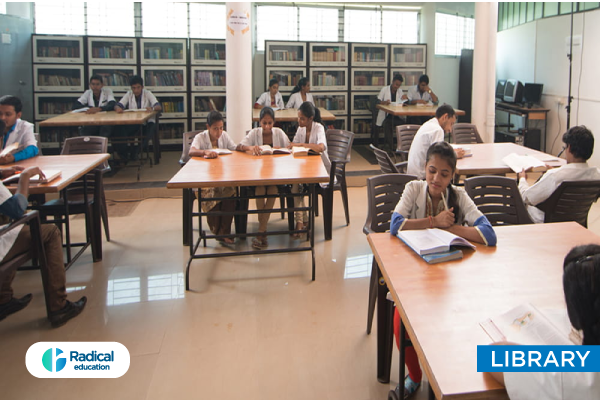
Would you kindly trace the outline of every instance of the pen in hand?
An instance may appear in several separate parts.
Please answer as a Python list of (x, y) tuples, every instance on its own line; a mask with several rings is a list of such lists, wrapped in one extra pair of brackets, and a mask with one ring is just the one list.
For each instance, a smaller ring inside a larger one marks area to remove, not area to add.
[(445, 197), (444, 193), (443, 192), (441, 193), (442, 199), (444, 206), (445, 211), (448, 211), (448, 207)]

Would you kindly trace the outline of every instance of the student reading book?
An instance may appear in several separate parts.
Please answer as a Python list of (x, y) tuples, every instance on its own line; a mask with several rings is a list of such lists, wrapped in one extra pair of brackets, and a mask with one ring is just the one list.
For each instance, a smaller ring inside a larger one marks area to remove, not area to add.
[(444, 230), (436, 229), (426, 229), (424, 230), (407, 230), (398, 232), (397, 237), (406, 243), (413, 250), (427, 262), (431, 264), (460, 259), (463, 257), (462, 250), (454, 248), (457, 246), (462, 246), (474, 249), (476, 247), (466, 240)]
[(0, 158), (0, 164), (8, 164), (37, 156), (39, 152), (34, 133), (34, 125), (21, 119), (23, 105), (20, 99), (14, 96), (8, 95), (0, 97), (0, 120), (3, 121), (0, 131), (0, 136), (3, 136), (1, 146), (2, 150), (18, 141), (19, 145), (17, 152), (12, 152)]
[[(485, 244), (489, 246), (496, 246), (496, 235), (491, 225), (487, 219), (479, 210), (463, 189), (451, 185), (451, 180), (455, 173), (457, 158), (454, 150), (447, 142), (436, 142), (427, 149), (425, 165), (426, 181), (412, 181), (407, 184), (392, 216), (390, 231), (392, 235), (396, 235), (398, 231), (434, 228), (440, 228), (473, 242)], [(405, 393), (414, 393), (420, 384), (422, 375), (415, 349), (409, 346), (406, 350), (406, 364), (410, 375), (404, 381)], [(399, 345), (399, 336), (400, 317), (396, 311), (394, 322), (394, 331)]]
[[(582, 345), (600, 345), (600, 246), (595, 244), (574, 247), (564, 259), (563, 286), (568, 316), (574, 329), (582, 332)], [(586, 400), (595, 400), (599, 398), (600, 388), (600, 372), (495, 372), (491, 375), (505, 386), (510, 399), (529, 400), (565, 400), (569, 399)], [(517, 344), (505, 341), (494, 344)]]
[[(274, 126), (275, 122), (275, 113), (271, 107), (266, 106), (262, 108), (259, 116), (260, 128), (256, 128), (250, 131), (237, 147), (238, 151), (252, 152), (252, 154), (257, 155), (265, 154), (263, 146), (272, 146), (271, 154), (278, 149), (285, 148), (291, 143), (283, 130)], [(256, 198), (256, 204), (257, 210), (272, 210), (276, 199), (274, 196), (267, 198)], [(274, 195), (278, 193), (277, 186), (272, 185), (270, 186), (258, 186), (255, 190), (256, 195), (261, 196), (266, 194), (270, 195)], [(270, 217), (270, 213), (258, 213), (259, 226), (258, 233), (266, 232), (268, 221)], [(252, 241), (252, 247), (259, 249), (266, 248), (268, 244), (266, 235), (261, 235), (256, 237)]]

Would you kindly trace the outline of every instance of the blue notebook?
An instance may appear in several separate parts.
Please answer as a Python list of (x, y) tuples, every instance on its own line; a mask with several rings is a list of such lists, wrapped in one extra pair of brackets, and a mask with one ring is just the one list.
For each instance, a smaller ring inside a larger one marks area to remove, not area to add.
[(462, 250), (451, 248), (451, 250), (446, 252), (433, 253), (421, 256), (427, 263), (432, 264), (450, 261), (463, 258), (463, 254)]

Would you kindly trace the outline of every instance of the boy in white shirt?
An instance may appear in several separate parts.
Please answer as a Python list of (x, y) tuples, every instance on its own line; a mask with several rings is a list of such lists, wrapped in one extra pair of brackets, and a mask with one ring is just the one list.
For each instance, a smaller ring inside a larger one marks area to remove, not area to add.
[(1, 148), (3, 149), (14, 143), (19, 143), (18, 149), (15, 153), (0, 157), (0, 164), (6, 164), (30, 158), (38, 155), (39, 152), (33, 130), (33, 124), (20, 119), (22, 114), (22, 103), (18, 97), (7, 95), (0, 98), (0, 119), (4, 122), (5, 128), (0, 131), (2, 137)]
[[(90, 79), (90, 89), (86, 90), (80, 98), (74, 103), (73, 110), (89, 107), (85, 112), (88, 114), (93, 114), (104, 111), (112, 111), (116, 103), (112, 90), (108, 87), (104, 87), (101, 76), (97, 75), (93, 75)], [(83, 136), (100, 136), (109, 137), (112, 133), (114, 126), (84, 126), (80, 128), (80, 134)]]

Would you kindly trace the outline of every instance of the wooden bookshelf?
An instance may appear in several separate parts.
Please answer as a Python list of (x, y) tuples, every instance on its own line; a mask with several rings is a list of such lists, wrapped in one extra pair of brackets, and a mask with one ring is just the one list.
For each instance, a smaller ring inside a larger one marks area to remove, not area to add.
[(140, 39), (141, 55), (141, 61), (142, 65), (187, 65), (187, 39), (148, 39), (144, 38)]
[(226, 67), (191, 67), (192, 78), (191, 81), (192, 91), (198, 91), (217, 92), (219, 91), (226, 92)]
[(33, 63), (64, 63), (62, 64), (78, 63), (82, 64), (84, 55), (83, 46), (83, 38), (75, 36), (60, 36), (32, 35), (33, 57)]
[(226, 61), (226, 51), (225, 40), (214, 40), (190, 39), (191, 65), (225, 65)]
[(269, 81), (272, 79), (277, 79), (279, 82), (279, 92), (291, 92), (301, 78), (306, 77), (306, 68), (294, 68), (290, 67), (286, 68), (278, 67), (267, 67), (266, 70), (266, 86), (268, 86)]
[(144, 86), (148, 89), (154, 92), (155, 91), (171, 92), (173, 91), (182, 92), (186, 91), (187, 84), (186, 77), (186, 66), (174, 66), (170, 67), (166, 66), (143, 66), (141, 70), (144, 81)]
[(137, 38), (121, 38), (99, 37), (88, 37), (88, 63), (93, 64), (137, 64)]
[(330, 43), (309, 43), (310, 55), (310, 67), (314, 66), (347, 67), (348, 65), (349, 54), (348, 49), (348, 43), (337, 43), (334, 42)]

